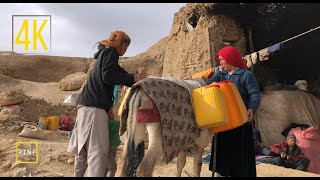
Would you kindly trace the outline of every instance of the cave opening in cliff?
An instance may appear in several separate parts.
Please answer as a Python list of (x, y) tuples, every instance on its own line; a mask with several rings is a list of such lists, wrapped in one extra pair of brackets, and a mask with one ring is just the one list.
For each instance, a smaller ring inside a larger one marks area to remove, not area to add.
[(194, 14), (192, 14), (192, 16), (188, 19), (188, 23), (194, 28), (197, 26), (198, 20), (199, 19), (198, 15)]

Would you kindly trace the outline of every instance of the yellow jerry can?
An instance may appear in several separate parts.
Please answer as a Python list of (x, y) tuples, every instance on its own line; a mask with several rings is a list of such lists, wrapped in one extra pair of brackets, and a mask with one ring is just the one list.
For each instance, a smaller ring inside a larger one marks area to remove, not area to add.
[(228, 123), (229, 118), (227, 108), (226, 99), (225, 99), (223, 91), (218, 87), (214, 86), (207, 86), (199, 88), (193, 90), (192, 95), (193, 106), (197, 125), (201, 128), (210, 128), (212, 127), (224, 125)]
[(242, 125), (248, 120), (248, 116), (246, 108), (239, 92), (237, 88), (233, 82), (229, 80), (225, 81), (212, 83), (212, 84), (208, 86), (218, 86), (223, 92), (227, 103), (227, 107), (229, 116), (229, 123), (221, 126), (217, 126), (210, 128), (210, 130), (216, 133), (225, 131), (233, 129)]
[(59, 126), (59, 120), (60, 120), (59, 116), (49, 116), (51, 117), (46, 117), (50, 120), (48, 126), (48, 130), (52, 130), (54, 131), (58, 130)]

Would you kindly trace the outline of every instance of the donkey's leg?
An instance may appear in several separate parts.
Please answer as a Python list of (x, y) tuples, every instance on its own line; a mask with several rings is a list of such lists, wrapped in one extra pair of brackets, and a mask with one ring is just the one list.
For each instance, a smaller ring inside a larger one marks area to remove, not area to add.
[(209, 145), (212, 140), (214, 133), (208, 131), (210, 130), (207, 129), (202, 129), (200, 133), (200, 137), (195, 140), (195, 153), (193, 161), (193, 169), (194, 175), (195, 177), (199, 177), (201, 172), (202, 164), (202, 157), (204, 149), (205, 148)]
[(144, 123), (142, 123), (136, 122), (136, 125), (134, 137), (134, 164), (133, 169), (130, 169), (130, 174), (133, 174), (133, 176), (136, 176), (136, 173), (137, 169), (141, 162), (144, 156), (144, 139), (146, 127)]
[(199, 147), (196, 143), (195, 146), (195, 152), (193, 162), (193, 172), (195, 177), (200, 177), (200, 175), (202, 164), (202, 157), (204, 149), (205, 148)]
[(181, 176), (182, 171), (185, 166), (186, 162), (186, 158), (187, 152), (185, 149), (184, 151), (182, 151), (178, 153), (177, 164), (177, 172), (176, 176), (178, 177), (182, 177)]
[(146, 125), (143, 123), (136, 122), (136, 127), (134, 136), (134, 140), (135, 148), (137, 148), (138, 144), (142, 143), (143, 142), (145, 137)]
[(154, 168), (157, 161), (160, 159), (163, 152), (162, 135), (160, 122), (155, 122), (157, 123), (147, 123), (146, 126), (149, 138), (149, 142), (147, 151), (146, 152), (145, 156), (142, 161), (137, 170), (137, 176), (147, 176), (151, 177), (153, 173)]

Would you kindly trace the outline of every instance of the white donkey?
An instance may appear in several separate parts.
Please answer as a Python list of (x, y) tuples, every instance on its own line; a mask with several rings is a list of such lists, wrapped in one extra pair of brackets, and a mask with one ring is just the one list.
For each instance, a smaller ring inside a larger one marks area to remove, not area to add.
[[(150, 107), (147, 97), (144, 91), (141, 88), (133, 94), (129, 100), (128, 109), (127, 127), (126, 138), (124, 145), (124, 149), (123, 154), (121, 159), (120, 172), (120, 176), (131, 176), (135, 173), (136, 176), (152, 176), (156, 164), (161, 158), (164, 152), (162, 131), (162, 127), (160, 122), (153, 122), (145, 123), (137, 122), (137, 113), (140, 108)], [(180, 177), (186, 162), (186, 151), (188, 147), (194, 146), (195, 154), (194, 152), (193, 168), (193, 172), (194, 176), (200, 176), (201, 169), (202, 163), (202, 157), (205, 146), (206, 148), (212, 140), (214, 134), (208, 131), (208, 129), (201, 129), (200, 133), (200, 137), (196, 138), (193, 143), (185, 145), (185, 150), (178, 153), (177, 168), (177, 172), (176, 176)], [(145, 139), (149, 139), (148, 140), (148, 147), (146, 152), (144, 155), (144, 147), (143, 143)], [(196, 80), (186, 80), (189, 81), (196, 81), (202, 86), (206, 85), (202, 79), (198, 79)], [(148, 137), (146, 138), (146, 134)]]

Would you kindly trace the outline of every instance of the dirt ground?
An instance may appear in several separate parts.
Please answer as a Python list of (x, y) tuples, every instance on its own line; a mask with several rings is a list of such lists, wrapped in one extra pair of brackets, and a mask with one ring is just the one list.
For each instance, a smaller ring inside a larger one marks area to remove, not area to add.
[[(62, 131), (47, 131), (45, 132), (47, 139), (41, 140), (16, 136), (20, 131), (14, 131), (10, 132), (6, 131), (1, 131), (0, 136), (0, 177), (6, 177), (23, 176), (18, 172), (22, 172), (25, 167), (24, 176), (41, 177), (68, 177), (73, 176), (73, 171), (74, 159), (73, 155), (67, 152), (66, 151), (68, 144), (68, 140), (66, 131)], [(320, 175), (294, 170), (266, 164), (257, 164), (257, 173), (258, 177), (320, 177)], [(29, 142), (39, 142), (38, 164), (24, 164), (14, 165), (16, 161), (16, 142)], [(164, 164), (158, 164), (155, 169), (153, 176), (156, 177), (176, 177), (176, 157), (173, 161), (166, 165)], [(192, 152), (187, 157), (187, 162), (182, 174), (183, 177), (193, 176), (192, 167)], [(208, 170), (208, 164), (203, 164), (202, 166), (201, 177), (210, 177), (212, 172)], [(117, 159), (121, 156), (123, 145), (118, 146)], [(204, 152), (206, 153), (211, 149), (207, 147)], [(116, 176), (120, 173), (117, 170)]]

